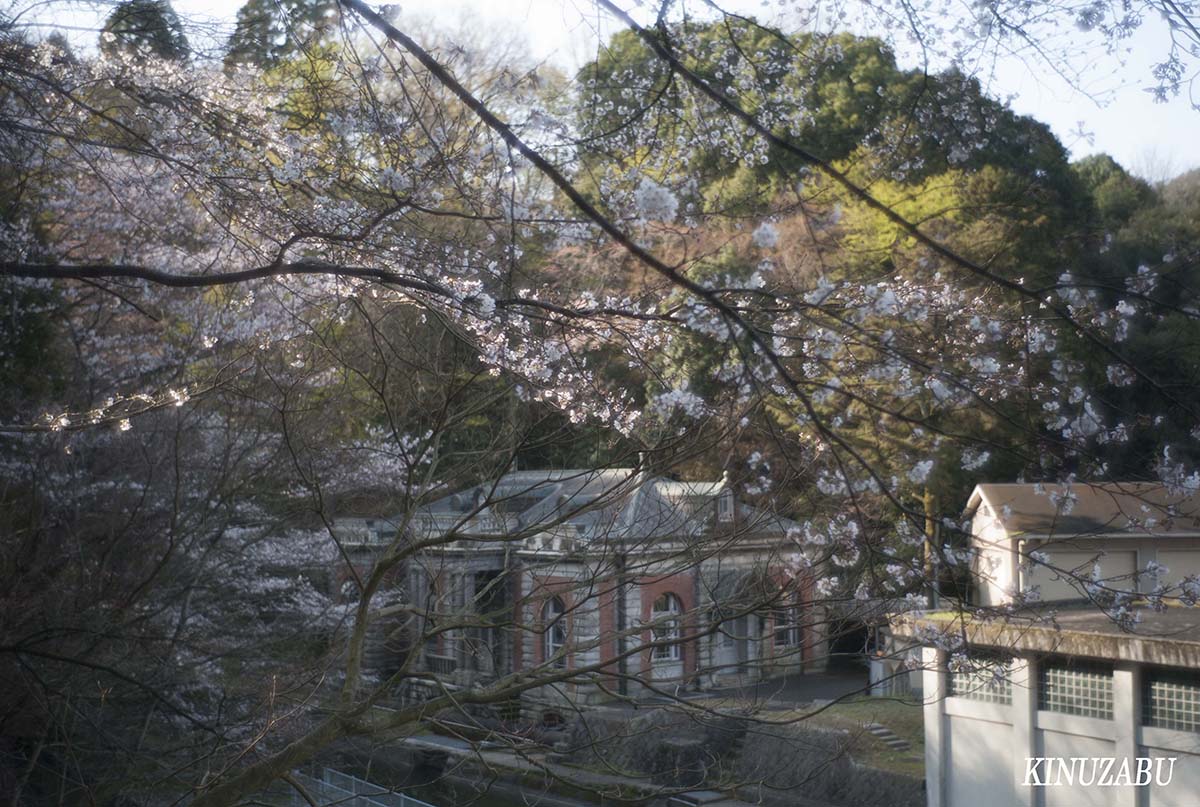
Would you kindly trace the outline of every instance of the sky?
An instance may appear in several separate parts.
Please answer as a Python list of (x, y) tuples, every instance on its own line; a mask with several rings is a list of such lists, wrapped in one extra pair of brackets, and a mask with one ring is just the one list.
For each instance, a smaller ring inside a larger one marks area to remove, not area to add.
[[(1128, 169), (1151, 180), (1162, 180), (1200, 166), (1200, 112), (1191, 108), (1186, 97), (1156, 104), (1144, 87), (1149, 83), (1151, 66), (1162, 49), (1164, 25), (1150, 21), (1128, 42), (1129, 52), (1122, 54), (1123, 62), (1102, 52), (1089, 54), (1083, 82), (1088, 93), (1069, 86), (1042, 64), (1027, 64), (1015, 58), (995, 62), (981, 78), (991, 95), (1008, 100), (1014, 110), (1047, 123), (1076, 159), (1098, 151), (1110, 154)], [(588, 0), (409, 0), (400, 5), (404, 14), (427, 19), (450, 30), (475, 27), (525, 38), (533, 56), (571, 71), (591, 57), (600, 41), (615, 29)], [(230, 26), (243, 0), (173, 0), (173, 5), (185, 20)], [(113, 2), (84, 4), (70, 19), (78, 37), (88, 36)], [(722, 7), (767, 19), (787, 4), (774, 0), (725, 0)], [(901, 52), (901, 66), (916, 67), (906, 61)]]
[[(1124, 54), (1125, 64), (1100, 53), (1085, 74), (1087, 94), (1065, 84), (1042, 65), (1029, 65), (1015, 58), (996, 64), (985, 84), (993, 96), (1009, 99), (1014, 110), (1047, 123), (1076, 159), (1098, 151), (1110, 154), (1128, 169), (1152, 180), (1162, 180), (1200, 166), (1200, 112), (1190, 108), (1187, 99), (1179, 98), (1168, 104), (1155, 103), (1143, 87), (1149, 83), (1154, 56), (1162, 50), (1163, 25), (1149, 21), (1129, 43), (1132, 53)], [(452, 26), (464, 20), (498, 29), (518, 32), (527, 38), (533, 55), (572, 68), (580, 66), (595, 50), (599, 31), (606, 35), (614, 29), (587, 0), (417, 0), (403, 4), (403, 11), (419, 13)], [(766, 17), (784, 3), (769, 3), (762, 0), (725, 0), (723, 8)]]
[[(1032, 71), (1014, 59), (1001, 66), (991, 87), (997, 97), (1017, 94), (1010, 104), (1015, 111), (1046, 122), (1076, 158), (1095, 152), (1106, 152), (1131, 171), (1152, 180), (1161, 180), (1200, 166), (1200, 112), (1190, 106), (1189, 99), (1181, 96), (1166, 103), (1156, 103), (1145, 87), (1151, 83), (1151, 70), (1166, 38), (1165, 25), (1156, 20), (1149, 23), (1133, 37), (1124, 65), (1102, 55), (1088, 74), (1095, 99), (1051, 76)], [(1075, 133), (1081, 128), (1091, 137), (1085, 138)]]

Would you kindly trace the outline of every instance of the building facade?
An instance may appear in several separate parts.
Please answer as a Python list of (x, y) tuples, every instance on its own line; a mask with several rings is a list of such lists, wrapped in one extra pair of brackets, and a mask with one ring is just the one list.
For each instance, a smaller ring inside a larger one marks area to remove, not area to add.
[[(1171, 491), (1159, 483), (1132, 483), (1059, 484), (980, 484), (973, 490), (963, 516), (970, 529), (966, 555), (970, 565), (972, 585), (965, 606), (1001, 609), (1035, 603), (1090, 603), (1102, 608), (1126, 593), (1145, 596), (1161, 584), (1169, 589), (1200, 572), (1200, 498), (1187, 491)], [(880, 653), (872, 662), (871, 680), (874, 694), (921, 694), (924, 680), (915, 646), (891, 636), (886, 627), (881, 632)]]
[(1144, 619), (1139, 635), (1129, 635), (1096, 609), (1076, 606), (1059, 610), (1056, 624), (1023, 620), (1005, 625), (965, 623), (946, 613), (906, 620), (908, 636), (928, 639), (932, 631), (944, 635), (962, 631), (970, 638), (963, 655), (928, 646), (923, 651), (926, 786), (928, 807), (1118, 807), (1192, 807), (1200, 802), (1200, 615), (1191, 609), (1172, 608)]
[(519, 471), (440, 499), (406, 516), (343, 524), (343, 541), (382, 544), (399, 528), (428, 545), (407, 564), (404, 581), (409, 598), (423, 615), (413, 634), (424, 636), (414, 668), (437, 675), (442, 685), (465, 687), (510, 673), (535, 670), (570, 673), (564, 680), (528, 693), (527, 701), (547, 707), (596, 704), (622, 697), (640, 699), (692, 689), (719, 687), (821, 668), (826, 658), (822, 616), (811, 607), (811, 577), (795, 572), (790, 522), (736, 500), (726, 481), (686, 482), (647, 475), (633, 469)]
[(1189, 807), (1200, 804), (1200, 613), (1186, 592), (1194, 588), (1200, 564), (1200, 509), (1193, 494), (1144, 483), (1084, 485), (979, 485), (971, 496), (966, 513), (971, 525), (969, 552), (975, 582), (969, 602), (942, 602), (941, 609), (894, 617), (892, 663), (913, 665), (924, 705), (928, 807), (968, 804), (978, 807)]
[[(1044, 602), (1086, 599), (1090, 596), (1088, 584), (1098, 580), (1103, 588), (1148, 592), (1161, 582), (1171, 586), (1200, 570), (1200, 499), (1188, 492), (1173, 492), (1158, 483), (1104, 483), (1071, 485), (983, 484), (975, 487), (964, 515), (970, 519), (975, 587), (971, 604), (986, 606), (1003, 605), (1028, 594)], [(1167, 570), (1163, 575), (1153, 577), (1143, 573), (1152, 563)]]

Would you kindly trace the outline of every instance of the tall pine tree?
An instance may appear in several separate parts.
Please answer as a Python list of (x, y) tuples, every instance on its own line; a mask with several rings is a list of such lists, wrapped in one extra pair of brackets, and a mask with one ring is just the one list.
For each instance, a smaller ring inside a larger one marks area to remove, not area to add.
[(152, 56), (172, 60), (182, 60), (188, 58), (189, 46), (178, 17), (168, 0), (126, 0), (115, 7), (105, 22), (100, 38), (100, 49), (107, 57), (123, 53), (131, 53), (138, 56)]
[(271, 68), (306, 47), (318, 43), (328, 36), (338, 18), (337, 4), (332, 0), (248, 0), (238, 13), (236, 29), (229, 39), (225, 61), (228, 70), (240, 65), (250, 65), (260, 68)]

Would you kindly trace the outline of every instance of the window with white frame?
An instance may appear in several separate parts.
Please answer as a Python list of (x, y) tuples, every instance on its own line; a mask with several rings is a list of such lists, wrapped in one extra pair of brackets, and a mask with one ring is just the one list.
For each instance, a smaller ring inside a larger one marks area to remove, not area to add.
[(719, 522), (729, 522), (733, 520), (735, 506), (732, 492), (725, 490), (718, 495), (717, 502), (717, 517)]
[(772, 611), (774, 626), (774, 647), (792, 647), (799, 644), (799, 627), (798, 612), (795, 604), (784, 607), (776, 608)]
[(553, 597), (544, 604), (542, 616), (544, 629), (543, 639), (544, 643), (544, 660), (553, 666), (563, 668), (567, 667), (567, 658), (564, 650), (567, 640), (565, 605), (559, 597)]
[(662, 661), (677, 660), (681, 659), (681, 648), (678, 642), (680, 635), (680, 616), (682, 612), (682, 606), (678, 597), (667, 592), (654, 601), (651, 617), (654, 624), (652, 632), (653, 641), (668, 643), (655, 646), (653, 653), (653, 659)]

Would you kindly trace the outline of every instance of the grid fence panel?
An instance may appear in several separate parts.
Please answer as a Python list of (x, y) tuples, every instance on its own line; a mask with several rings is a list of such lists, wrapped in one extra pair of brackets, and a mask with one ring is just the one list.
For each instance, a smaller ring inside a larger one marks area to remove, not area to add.
[[(340, 771), (325, 768), (321, 780), (298, 772), (292, 775), (309, 793), (323, 804), (332, 804), (338, 807), (435, 807), (428, 803), (404, 794), (391, 792), (384, 788)], [(289, 794), (288, 807), (309, 807), (309, 803), (293, 790)]]
[(1041, 665), (1039, 673), (1039, 709), (1073, 715), (1111, 720), (1113, 716), (1112, 668), (1105, 665), (1070, 662), (1047, 661)]
[(1200, 732), (1200, 674), (1183, 671), (1164, 671), (1147, 670), (1143, 691), (1142, 721), (1144, 725), (1189, 732)]
[(984, 702), (1011, 705), (1012, 699), (1011, 662), (994, 659), (971, 659), (965, 667), (949, 670), (948, 675), (948, 695)]

